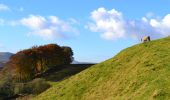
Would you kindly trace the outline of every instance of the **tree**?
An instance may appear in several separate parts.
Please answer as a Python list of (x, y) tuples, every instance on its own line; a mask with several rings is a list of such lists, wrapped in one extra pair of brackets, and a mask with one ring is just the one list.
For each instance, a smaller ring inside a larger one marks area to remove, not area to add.
[(31, 79), (39, 74), (40, 74), (53, 67), (60, 65), (66, 64), (70, 64), (73, 60), (73, 52), (71, 48), (69, 47), (63, 46), (65, 47), (60, 47), (59, 45), (55, 44), (49, 44), (47, 45), (39, 46), (35, 46), (29, 49), (27, 49), (20, 51), (12, 56), (7, 64), (7, 66), (11, 66), (7, 69), (11, 69), (13, 71), (11, 71), (13, 75), (12, 76), (18, 81), (26, 81), (30, 79)]
[(25, 81), (29, 80), (33, 77), (34, 73), (33, 68), (34, 70), (34, 64), (35, 66), (34, 61), (34, 59), (30, 56), (27, 55), (22, 52), (20, 52), (11, 57), (10, 62), (9, 61), (10, 66), (14, 67), (11, 69), (13, 69), (12, 73), (13, 72), (12, 74), (13, 78), (17, 81)]
[(64, 54), (64, 62), (65, 64), (69, 64), (74, 60), (73, 56), (73, 52), (71, 48), (66, 46), (64, 46), (62, 47)]

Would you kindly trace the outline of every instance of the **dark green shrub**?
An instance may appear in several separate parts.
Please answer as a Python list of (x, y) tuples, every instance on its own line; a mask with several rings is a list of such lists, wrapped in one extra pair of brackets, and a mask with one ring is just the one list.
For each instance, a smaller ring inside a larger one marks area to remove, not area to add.
[(10, 76), (5, 76), (7, 77), (0, 77), (1, 78), (0, 81), (0, 98), (1, 96), (0, 100), (1, 99), (5, 97), (9, 97), (13, 95), (14, 94), (13, 89), (14, 91), (14, 85)]
[(35, 79), (31, 82), (27, 84), (29, 85), (26, 85), (30, 88), (32, 88), (32, 94), (38, 94), (44, 91), (50, 87), (50, 85), (43, 79), (37, 78), (39, 79)]
[(26, 83), (17, 83), (15, 86), (15, 94), (34, 94), (35, 95), (40, 93), (44, 91), (50, 87), (50, 85), (43, 79), (37, 78), (39, 79), (34, 79), (33, 81)]

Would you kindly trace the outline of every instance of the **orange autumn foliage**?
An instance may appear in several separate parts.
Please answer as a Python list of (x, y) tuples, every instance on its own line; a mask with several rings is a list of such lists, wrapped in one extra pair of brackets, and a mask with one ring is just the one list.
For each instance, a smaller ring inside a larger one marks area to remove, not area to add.
[(73, 53), (71, 48), (69, 47), (60, 47), (59, 45), (55, 44), (50, 44), (46, 45), (40, 46), (35, 46), (29, 49), (24, 50), (20, 51), (11, 57), (9, 62), (7, 63), (11, 70), (13, 70), (12, 73), (13, 78), (18, 81), (26, 81), (31, 79), (37, 75), (42, 73), (47, 70), (53, 67), (66, 64), (70, 64), (72, 62), (73, 58)]

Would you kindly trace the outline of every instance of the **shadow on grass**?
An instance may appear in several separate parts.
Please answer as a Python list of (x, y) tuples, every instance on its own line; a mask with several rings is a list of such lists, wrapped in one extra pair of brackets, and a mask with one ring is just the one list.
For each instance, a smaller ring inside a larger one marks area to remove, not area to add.
[(92, 66), (93, 65), (95, 64), (69, 64), (71, 65), (67, 65), (57, 66), (53, 68), (48, 70), (42, 74), (37, 76), (36, 78), (43, 78), (47, 80), (48, 81), (50, 81), (55, 82), (60, 81), (64, 79), (69, 78), (69, 77), (78, 73)]

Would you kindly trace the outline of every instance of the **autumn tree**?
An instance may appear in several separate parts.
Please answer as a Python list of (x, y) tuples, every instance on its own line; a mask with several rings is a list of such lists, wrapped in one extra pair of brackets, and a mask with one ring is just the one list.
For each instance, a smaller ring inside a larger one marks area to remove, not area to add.
[(40, 74), (49, 69), (56, 66), (65, 64), (69, 64), (72, 62), (73, 58), (73, 52), (71, 48), (69, 47), (63, 46), (65, 47), (60, 47), (59, 45), (55, 44), (49, 44), (47, 45), (39, 46), (35, 46), (29, 49), (24, 50), (20, 51), (11, 57), (9, 62), (7, 63), (13, 71), (13, 75), (16, 80), (24, 80), (24, 81), (28, 80), (37, 75)]
[(63, 49), (64, 59), (64, 64), (69, 64), (74, 60), (73, 56), (73, 52), (71, 48), (66, 46), (63, 46), (62, 49)]
[(15, 80), (19, 81), (23, 80), (21, 81), (26, 81), (31, 79), (34, 75), (34, 59), (30, 56), (27, 55), (22, 52), (18, 53), (14, 56), (12, 56), (9, 63), (12, 67), (13, 71), (12, 76), (13, 76)]

